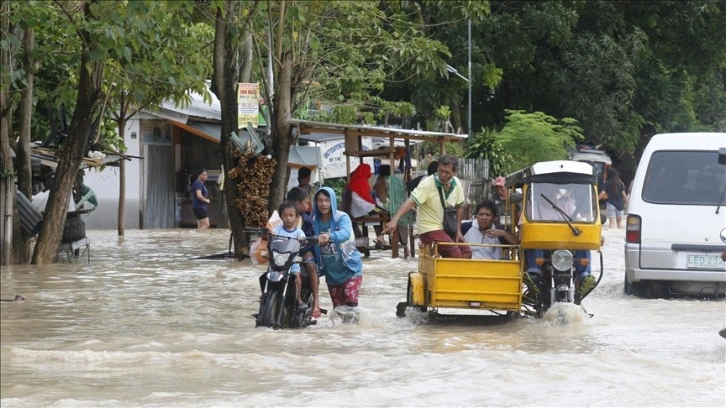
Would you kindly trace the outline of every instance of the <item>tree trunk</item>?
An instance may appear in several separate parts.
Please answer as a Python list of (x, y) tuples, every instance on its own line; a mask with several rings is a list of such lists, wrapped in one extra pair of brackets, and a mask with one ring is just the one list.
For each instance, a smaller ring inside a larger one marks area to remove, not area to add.
[[(125, 236), (125, 203), (126, 189), (125, 191), (126, 183), (126, 171), (125, 160), (121, 160), (119, 163), (119, 193), (117, 219), (117, 230), (118, 236)], [(125, 105), (122, 101), (117, 124), (119, 137), (125, 144), (125, 138), (126, 116)], [(120, 152), (125, 154), (125, 151)]]
[(17, 145), (16, 154), (18, 185), (18, 189), (28, 197), (32, 197), (32, 192), (31, 188), (32, 182), (30, 152), (31, 128), (31, 122), (33, 107), (34, 60), (32, 56), (34, 45), (34, 30), (29, 27), (24, 30), (24, 49), (22, 57), (23, 65), (27, 85), (23, 92), (20, 107), (20, 138)]
[(276, 89), (273, 97), (275, 112), (271, 114), (272, 144), (274, 152), (274, 156), (277, 161), (270, 190), (270, 198), (268, 208), (270, 212), (274, 211), (283, 200), (285, 195), (289, 176), (288, 162), (289, 156), (289, 148), (294, 142), (292, 134), (292, 128), (290, 123), (292, 98), (291, 93), (292, 59), (288, 52), (282, 55), (282, 63), (278, 78), (276, 80)]
[(125, 160), (121, 160), (119, 163), (119, 192), (117, 220), (117, 232), (118, 236), (125, 236), (125, 202), (126, 190), (125, 192), (126, 181)]
[[(0, 140), (1, 144), (0, 157), (2, 164), (2, 172), (0, 175), (0, 231), (2, 235), (0, 239), (2, 243), (0, 254), (0, 264), (5, 265), (9, 265), (11, 261), (13, 230), (13, 225), (12, 218), (15, 199), (14, 172), (9, 141), (8, 127), (7, 124), (11, 119), (3, 116), (0, 125)], [(0, 108), (4, 113), (7, 108), (8, 96), (4, 90), (0, 92)]]
[[(44, 219), (36, 244), (32, 262), (36, 264), (43, 264), (53, 262), (55, 258), (65, 222), (72, 186), (87, 148), (89, 133), (95, 117), (99, 114), (100, 109), (99, 105), (101, 88), (104, 66), (102, 62), (90, 60), (90, 52), (93, 45), (88, 32), (79, 28), (78, 33), (82, 38), (82, 44), (77, 98), (74, 113), (72, 117), (66, 144), (59, 151), (59, 160), (45, 212)], [(85, 3), (85, 15), (90, 18), (90, 4)]]
[[(32, 27), (27, 27), (23, 35), (23, 45), (22, 64), (25, 71), (26, 86), (22, 93), (20, 108), (20, 136), (16, 147), (17, 181), (17, 188), (27, 197), (32, 197), (32, 176), (30, 147), (31, 133), (31, 122), (33, 111), (34, 73), (34, 60), (32, 54), (34, 46), (34, 31)], [(15, 225), (13, 237), (13, 262), (23, 264), (30, 261), (30, 242), (20, 234), (20, 219), (17, 209), (13, 218)]]
[[(14, 173), (10, 143), (9, 124), (12, 119), (8, 89), (4, 85), (0, 90), (0, 164), (2, 168), (0, 176), (0, 264), (7, 265), (11, 264), (12, 242), (12, 217), (15, 198)], [(6, 34), (9, 30), (10, 2), (3, 2), (0, 9), (0, 31)], [(0, 47), (0, 62), (3, 72), (7, 72), (10, 61), (10, 51), (5, 47)]]
[[(237, 89), (239, 71), (238, 66), (238, 46), (239, 42), (232, 34), (231, 28), (239, 14), (240, 6), (239, 2), (227, 0), (224, 4), (224, 10), (218, 10), (215, 23), (215, 37), (213, 62), (214, 68), (213, 84), (212, 89), (220, 101), (221, 115), (221, 125), (220, 152), (222, 156), (225, 172), (236, 166), (229, 143), (231, 132), (239, 132), (238, 121), (238, 112)], [(241, 258), (244, 250), (248, 245), (247, 235), (243, 232), (245, 225), (242, 215), (235, 205), (236, 201), (239, 197), (235, 182), (226, 176), (224, 183), (225, 199), (231, 229), (235, 244), (234, 253), (237, 258)]]
[(251, 75), (253, 60), (253, 53), (251, 31), (250, 27), (245, 27), (242, 37), (243, 39), (241, 56), (242, 56), (240, 67), (239, 81), (243, 83), (248, 83), (251, 79)]

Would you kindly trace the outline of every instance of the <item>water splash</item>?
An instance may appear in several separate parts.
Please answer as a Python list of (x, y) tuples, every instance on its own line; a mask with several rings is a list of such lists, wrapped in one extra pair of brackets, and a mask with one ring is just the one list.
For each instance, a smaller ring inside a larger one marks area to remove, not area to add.
[(589, 320), (589, 316), (582, 306), (569, 303), (556, 303), (547, 310), (543, 317), (544, 321), (552, 325), (583, 324)]

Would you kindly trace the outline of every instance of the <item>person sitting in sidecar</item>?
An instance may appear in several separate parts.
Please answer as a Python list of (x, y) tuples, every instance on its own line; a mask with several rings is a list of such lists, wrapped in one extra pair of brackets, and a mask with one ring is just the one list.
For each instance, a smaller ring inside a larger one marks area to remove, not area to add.
[[(517, 237), (505, 230), (496, 226), (494, 221), (498, 219), (498, 209), (496, 204), (490, 200), (483, 200), (477, 206), (475, 212), (476, 219), (474, 223), (465, 234), (464, 238), (467, 243), (477, 244), (502, 245), (517, 245), (519, 241)], [(502, 248), (494, 246), (489, 247), (475, 246), (471, 246), (471, 259), (492, 259), (497, 260), (502, 259)]]
[[(550, 222), (568, 222), (575, 221), (592, 222), (595, 214), (593, 206), (586, 198), (590, 196), (590, 186), (585, 184), (568, 184), (532, 183), (529, 191), (530, 197), (527, 208), (527, 215), (531, 221)], [(581, 262), (574, 262), (576, 270), (575, 284), (580, 295), (586, 294), (595, 286), (596, 280), (591, 274), (591, 254), (589, 250), (577, 250), (572, 253), (575, 260), (588, 259), (584, 266)], [(547, 250), (541, 249), (527, 249), (525, 253), (526, 271), (532, 280), (540, 284), (544, 281), (541, 267), (536, 260), (544, 258)]]

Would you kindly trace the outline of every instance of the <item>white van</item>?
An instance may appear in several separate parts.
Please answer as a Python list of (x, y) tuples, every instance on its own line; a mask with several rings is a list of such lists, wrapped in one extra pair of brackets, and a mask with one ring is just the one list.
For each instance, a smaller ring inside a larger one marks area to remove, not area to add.
[(647, 145), (637, 169), (630, 196), (626, 228), (624, 292), (644, 297), (668, 297), (672, 295), (720, 296), (726, 294), (726, 267), (720, 256), (724, 248), (719, 235), (726, 226), (726, 133), (675, 133), (655, 135)]

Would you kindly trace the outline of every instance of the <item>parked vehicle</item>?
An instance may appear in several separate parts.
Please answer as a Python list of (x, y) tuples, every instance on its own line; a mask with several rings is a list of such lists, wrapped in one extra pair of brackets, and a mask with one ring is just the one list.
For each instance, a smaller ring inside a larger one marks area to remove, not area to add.
[(647, 145), (636, 172), (629, 202), (626, 230), (624, 288), (625, 294), (633, 294), (647, 298), (677, 295), (722, 296), (726, 293), (726, 267), (720, 256), (725, 246), (719, 241), (719, 234), (726, 224), (726, 133), (676, 133), (655, 135)]
[[(601, 192), (604, 187), (605, 182), (607, 179), (607, 170), (612, 166), (612, 161), (609, 155), (604, 151), (599, 149), (595, 146), (588, 144), (580, 144), (575, 148), (569, 149), (569, 160), (584, 162), (592, 165), (598, 182), (598, 187)], [(603, 210), (606, 208), (607, 198), (605, 198), (600, 201), (600, 209)]]
[(312, 318), (313, 296), (309, 286), (304, 280), (301, 292), (301, 299), (307, 307), (303, 308), (298, 306), (296, 293), (295, 278), (290, 272), (292, 265), (301, 262), (301, 249), (307, 244), (317, 244), (317, 236), (309, 237), (302, 242), (297, 239), (278, 235), (269, 234), (268, 247), (269, 264), (267, 269), (260, 277), (261, 294), (259, 311), (256, 316), (256, 327), (261, 326), (270, 327), (274, 329), (289, 328), (302, 328), (318, 323)]
[[(409, 272), (406, 299), (397, 306), (397, 316), (404, 317), (407, 308), (416, 308), (435, 316), (440, 308), (492, 311), (496, 313), (541, 317), (553, 305), (560, 302), (579, 304), (596, 287), (602, 277), (601, 228), (597, 198), (597, 183), (592, 165), (571, 161), (553, 161), (539, 163), (507, 176), (506, 184), (511, 193), (521, 187), (523, 195), (523, 214), (519, 225), (510, 225), (506, 228), (515, 235), (520, 228), (520, 245), (494, 245), (502, 248), (504, 259), (471, 259), (443, 258), (436, 255), (438, 245), (463, 245), (451, 243), (435, 243), (422, 248), (417, 272)], [(578, 258), (575, 253), (592, 250), (599, 251), (600, 273), (593, 287), (586, 292), (578, 293), (575, 285), (577, 265), (585, 265), (590, 262), (587, 257)], [(533, 251), (541, 251), (534, 261), (541, 267), (541, 279), (530, 279), (527, 257), (532, 256)], [(466, 243), (469, 247), (493, 245)], [(515, 206), (514, 202), (508, 201), (506, 206)]]

